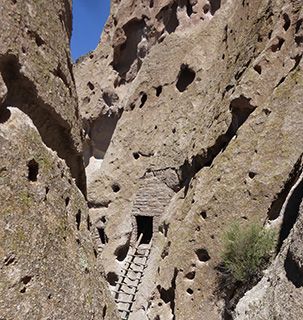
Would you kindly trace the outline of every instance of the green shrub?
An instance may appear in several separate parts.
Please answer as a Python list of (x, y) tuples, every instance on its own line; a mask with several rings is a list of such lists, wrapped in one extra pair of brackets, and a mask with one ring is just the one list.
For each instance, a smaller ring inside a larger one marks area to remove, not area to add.
[(259, 274), (269, 260), (276, 243), (276, 232), (272, 230), (264, 229), (261, 225), (254, 223), (246, 227), (241, 226), (237, 223), (235, 223), (225, 232), (223, 240), (223, 262), (226, 269), (236, 281), (246, 282)]

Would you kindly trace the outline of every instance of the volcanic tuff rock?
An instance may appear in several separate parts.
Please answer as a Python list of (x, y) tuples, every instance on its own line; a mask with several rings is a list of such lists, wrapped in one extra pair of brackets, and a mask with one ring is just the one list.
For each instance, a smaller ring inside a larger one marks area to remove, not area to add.
[(0, 102), (5, 98), (4, 106), (17, 106), (23, 111), (30, 116), (38, 130), (45, 144), (57, 152), (59, 156), (65, 160), (71, 169), (73, 177), (76, 178), (78, 186), (85, 192), (85, 178), (81, 152), (82, 150), (81, 128), (78, 116), (77, 101), (70, 58), (69, 43), (71, 32), (71, 0), (55, 1), (51, 6), (47, 0), (35, 1), (1, 1), (0, 9), (1, 29), (0, 60)]
[[(301, 1), (294, 0), (162, 1), (122, 1), (113, 1), (110, 17), (97, 49), (78, 61), (74, 69), (82, 119), (86, 135), (85, 148), (85, 161), (88, 179), (88, 200), (93, 219), (102, 235), (100, 241), (100, 261), (104, 266), (111, 285), (118, 279), (129, 246), (134, 240), (137, 199), (142, 197), (147, 177), (153, 176), (171, 189), (170, 200), (156, 221), (158, 232), (153, 233), (153, 244), (149, 262), (130, 319), (218, 319), (227, 317), (227, 303), (217, 292), (222, 233), (235, 219), (246, 225), (254, 221), (275, 221), (289, 192), (302, 172), (303, 130), (302, 100), (303, 11)], [(299, 241), (301, 233), (293, 233), (293, 241)], [(147, 215), (146, 204), (142, 204), (143, 215)], [(292, 299), (300, 298), (300, 288)], [(293, 221), (287, 224), (292, 229)]]
[(8, 320), (17, 319), (118, 319), (112, 300), (103, 276), (97, 268), (96, 254), (89, 230), (91, 226), (85, 195), (86, 191), (84, 169), (82, 158), (82, 135), (78, 112), (77, 100), (70, 59), (69, 42), (71, 30), (71, 2), (66, 0), (47, 1), (19, 0), (5, 0), (0, 3), (1, 32), (0, 37), (0, 238), (0, 318)]
[(115, 313), (111, 300), (106, 299), (109, 294), (106, 284), (96, 268), (96, 260), (90, 236), (90, 222), (85, 199), (74, 183), (67, 166), (56, 154), (44, 145), (37, 130), (28, 116), (18, 109), (9, 107), (6, 112), (5, 123), (1, 117), (0, 134), (0, 149), (1, 155), (0, 178), (1, 189), (0, 198), (0, 237), (1, 241), (0, 254), (0, 314), (3, 319), (90, 319), (95, 316), (101, 319), (115, 319)]

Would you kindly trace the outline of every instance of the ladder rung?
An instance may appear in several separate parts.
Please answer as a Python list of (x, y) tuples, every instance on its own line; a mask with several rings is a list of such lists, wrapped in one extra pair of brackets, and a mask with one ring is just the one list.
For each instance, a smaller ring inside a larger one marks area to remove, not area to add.
[(144, 273), (144, 271), (140, 270), (136, 270), (129, 268), (121, 268), (122, 270), (127, 271), (132, 271), (138, 273)]
[(124, 312), (131, 313), (131, 310), (119, 308), (117, 309), (121, 312)]
[(118, 303), (132, 304), (133, 304), (133, 301), (126, 301), (115, 299), (115, 302)]
[(146, 264), (134, 262), (135, 261), (126, 261), (126, 263), (130, 264), (134, 264), (138, 266), (144, 266), (144, 268)]
[(135, 296), (135, 293), (129, 293), (121, 289), (119, 290), (113, 290), (111, 291), (117, 294), (123, 294)]
[(125, 283), (119, 282), (115, 284), (118, 285), (123, 285), (127, 286), (131, 288), (137, 288), (137, 285), (130, 285)]
[(123, 275), (119, 276), (122, 278), (126, 278), (132, 281), (136, 281), (139, 280), (140, 282), (140, 278), (134, 278), (136, 279), (131, 278), (127, 275)]

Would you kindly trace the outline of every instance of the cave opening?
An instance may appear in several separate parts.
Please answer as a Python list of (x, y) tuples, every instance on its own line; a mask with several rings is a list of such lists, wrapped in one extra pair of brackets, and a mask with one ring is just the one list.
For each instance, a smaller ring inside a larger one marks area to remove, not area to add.
[(139, 237), (141, 233), (143, 235), (140, 243), (143, 244), (149, 244), (152, 238), (153, 232), (153, 217), (147, 216), (136, 216), (137, 234), (137, 240)]

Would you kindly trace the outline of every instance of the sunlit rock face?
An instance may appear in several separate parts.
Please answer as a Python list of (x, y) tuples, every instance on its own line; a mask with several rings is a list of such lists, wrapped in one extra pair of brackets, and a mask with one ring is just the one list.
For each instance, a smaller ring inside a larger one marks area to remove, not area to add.
[(60, 157), (66, 161), (79, 187), (85, 192), (85, 179), (81, 154), (82, 148), (81, 127), (78, 115), (77, 100), (70, 59), (69, 41), (71, 33), (71, 0), (62, 0), (51, 6), (48, 1), (3, 1), (0, 10), (1, 25), (0, 64), (1, 77), (8, 90), (4, 105), (17, 106), (32, 118), (45, 144), (57, 152)]
[[(238, 220), (244, 225), (255, 221), (275, 223), (287, 195), (302, 171), (303, 130), (302, 51), (302, 4), (298, 1), (234, 1), (132, 1), (113, 1), (110, 16), (97, 49), (78, 61), (74, 68), (81, 115), (86, 136), (85, 147), (88, 178), (88, 200), (94, 223), (99, 227), (95, 236), (99, 244), (99, 258), (113, 287), (123, 272), (127, 255), (119, 255), (121, 247), (124, 251), (135, 242), (139, 227), (134, 218), (137, 199), (142, 199), (144, 181), (151, 176), (168, 188), (169, 201), (161, 208), (157, 231), (153, 232), (151, 253), (129, 319), (221, 319), (234, 312), (227, 307), (228, 303), (218, 292), (219, 271), (218, 266), (221, 262), (222, 232), (234, 221)], [(292, 304), (300, 294), (298, 289), (287, 303)], [(294, 234), (293, 242), (301, 237)], [(152, 193), (158, 194), (156, 186)]]
[(101, 270), (97, 265), (97, 252), (90, 234), (91, 224), (85, 197), (86, 185), (82, 149), (83, 139), (69, 49), (69, 42), (71, 30), (71, 1), (58, 0), (54, 1), (11, 0), (1, 1), (0, 8), (1, 34), (0, 39), (0, 212), (0, 318), (8, 320), (13, 319), (118, 319), (115, 307)]

